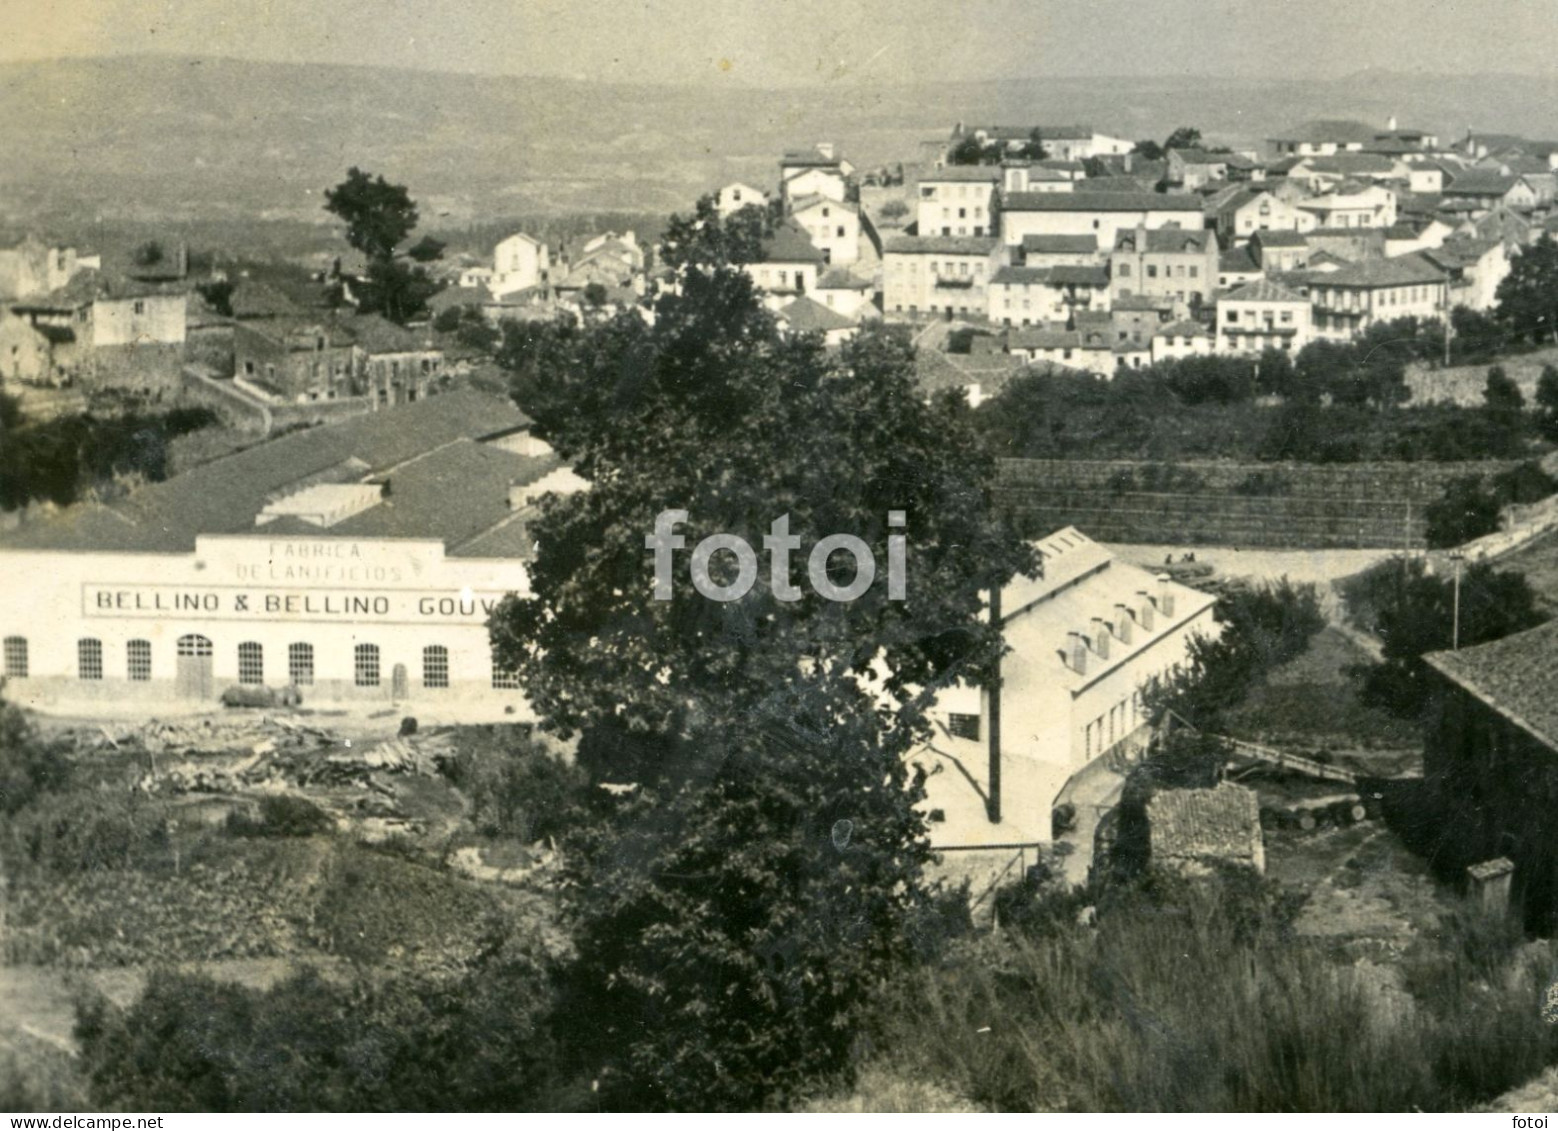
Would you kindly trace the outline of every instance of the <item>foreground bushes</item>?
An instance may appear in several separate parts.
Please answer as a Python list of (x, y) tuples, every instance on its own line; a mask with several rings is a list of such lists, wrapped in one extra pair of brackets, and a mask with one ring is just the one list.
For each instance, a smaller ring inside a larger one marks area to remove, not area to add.
[(76, 1034), (93, 1096), (100, 1105), (162, 1111), (471, 1111), (530, 1110), (541, 1104), (553, 1070), (552, 1046), (542, 1021), (548, 996), (546, 960), (515, 946), (490, 949), (460, 977), (448, 980), (408, 976), (334, 983), (308, 969), (263, 992), (199, 976), (165, 971), (154, 973), (137, 1003), (123, 1010), (99, 998), (79, 1006)]
[(1453, 975), (1415, 983), (1425, 999), (1387, 995), (1288, 931), (1289, 909), (1277, 894), (1249, 879), (1239, 888), (1162, 883), (1134, 888), (1100, 904), (1096, 929), (1078, 925), (1070, 914), (1047, 917), (1048, 929), (1031, 937), (993, 935), (976, 941), (953, 961), (906, 978), (877, 1038), (933, 1079), (985, 1105), (1008, 1110), (1129, 1111), (1300, 1111), (1453, 1110), (1490, 1099), (1558, 1060), (1558, 1032), (1538, 1016), (1544, 972), (1501, 946), (1464, 947)]

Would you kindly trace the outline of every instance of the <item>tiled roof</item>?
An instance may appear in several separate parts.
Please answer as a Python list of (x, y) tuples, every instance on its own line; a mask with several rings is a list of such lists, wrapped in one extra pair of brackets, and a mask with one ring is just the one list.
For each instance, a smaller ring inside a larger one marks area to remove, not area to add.
[(1218, 269), (1223, 273), (1247, 273), (1258, 274), (1263, 270), (1252, 256), (1248, 247), (1238, 247), (1225, 250), (1220, 253)]
[(1307, 247), (1308, 242), (1303, 234), (1291, 231), (1275, 231), (1265, 230), (1254, 233), (1251, 237), (1251, 243), (1258, 241), (1261, 247)]
[(1321, 143), (1331, 142), (1339, 144), (1366, 143), (1374, 140), (1381, 131), (1360, 121), (1339, 119), (1317, 119), (1305, 122), (1287, 131), (1273, 135), (1274, 140), (1298, 142)]
[(1070, 193), (1009, 193), (1002, 204), (1005, 211), (1050, 211), (1073, 212), (1141, 211), (1202, 213), (1203, 207), (1200, 198), (1193, 195), (1126, 192), (1075, 191)]
[(1384, 259), (1366, 259), (1345, 266), (1325, 276), (1325, 284), (1329, 286), (1373, 287), (1399, 286), (1443, 282), (1446, 278), (1444, 270), (1424, 257), (1420, 252)]
[(778, 311), (778, 316), (794, 330), (800, 332), (825, 332), (850, 328), (858, 323), (807, 297), (801, 296)]
[(1474, 168), (1455, 173), (1446, 188), (1445, 196), (1480, 196), (1501, 197), (1507, 194), (1515, 185), (1519, 178), (1512, 176), (1506, 176), (1493, 169), (1478, 169)]
[(1020, 328), (1012, 331), (1008, 339), (1009, 349), (1036, 349), (1079, 348), (1082, 344), (1082, 336), (1080, 331), (1072, 330), (1040, 328)]
[(1558, 752), (1558, 662), (1558, 621), (1551, 621), (1533, 629), (1457, 651), (1430, 653), (1423, 658), (1429, 665)]
[(1146, 810), (1150, 834), (1150, 854), (1154, 863), (1224, 860), (1253, 860), (1261, 854), (1262, 837), (1257, 796), (1253, 790), (1224, 781), (1212, 789), (1167, 789), (1157, 792), (1148, 802)]
[(991, 284), (1026, 285), (1080, 286), (1098, 288), (1108, 287), (1109, 278), (1108, 269), (1102, 265), (1058, 265), (1049, 267), (1003, 267), (992, 277)]
[(301, 313), (301, 308), (283, 292), (263, 281), (241, 280), (235, 288), (229, 302), (234, 317), (241, 319), (259, 318), (283, 315), (295, 315)]
[(1120, 312), (1143, 311), (1159, 311), (1172, 310), (1176, 300), (1168, 296), (1137, 294), (1127, 296), (1123, 295), (1113, 299), (1112, 310)]
[(1309, 157), (1302, 162), (1303, 167), (1313, 172), (1346, 176), (1365, 174), (1388, 174), (1396, 168), (1397, 162), (1377, 154), (1343, 152), (1331, 156)]
[(841, 163), (841, 158), (836, 156), (831, 158), (825, 156), (814, 150), (812, 151), (787, 151), (783, 156), (780, 162), (781, 167), (802, 168), (814, 168), (837, 169)]
[(940, 236), (899, 236), (887, 242), (884, 248), (884, 254), (938, 254), (989, 255), (998, 246), (998, 239), (991, 237)]
[(1447, 269), (1472, 266), (1501, 244), (1500, 240), (1467, 236), (1451, 236), (1438, 248), (1422, 250), (1421, 254), (1431, 261)]
[[(450, 444), (516, 431), (529, 421), (510, 401), (467, 389), (289, 434), (201, 466), (163, 482), (145, 486), (112, 507), (92, 504), (73, 506), (44, 521), (29, 523), (0, 536), (4, 548), (136, 552), (192, 552), (197, 535), (253, 533), (255, 516), (272, 494), (356, 460), (373, 473), (382, 473)], [(399, 515), (415, 512), (415, 503), (408, 502), (394, 511)], [(444, 480), (440, 494), (459, 495), (464, 489), (449, 491), (451, 480)], [(396, 477), (393, 493), (398, 505), (403, 483)], [(469, 460), (459, 466), (466, 471), (479, 465)], [(348, 533), (345, 523), (329, 533)], [(435, 461), (428, 466), (435, 471), (444, 466)], [(393, 520), (406, 529), (404, 517)]]
[(816, 285), (816, 290), (870, 290), (874, 287), (871, 281), (852, 274), (844, 268), (832, 268), (820, 277)]
[(923, 173), (919, 178), (919, 184), (938, 183), (963, 183), (972, 182), (999, 183), (1003, 175), (1001, 167), (997, 165), (983, 165), (981, 166), (948, 166), (944, 168)]
[(1285, 287), (1266, 279), (1259, 279), (1239, 286), (1220, 296), (1219, 301), (1306, 303), (1308, 299)]
[(996, 126), (967, 127), (964, 134), (973, 134), (982, 132), (993, 139), (1005, 141), (1024, 141), (1029, 139), (1036, 129), (1042, 139), (1055, 140), (1090, 140), (1095, 132), (1091, 126), (1083, 125)]
[(797, 215), (819, 205), (830, 208), (836, 208), (848, 213), (858, 213), (858, 206), (849, 202), (841, 202), (820, 194), (807, 194), (792, 200), (790, 210), (792, 215)]
[(767, 263), (782, 262), (821, 263), (825, 261), (823, 254), (800, 228), (787, 221), (777, 227), (773, 236), (761, 240), (762, 261)]
[(1136, 248), (1137, 234), (1136, 229), (1122, 229), (1116, 232), (1115, 251), (1132, 250), (1154, 253), (1191, 253), (1204, 254), (1212, 234), (1204, 228), (1195, 229), (1172, 227), (1145, 230), (1146, 248)]
[(1185, 319), (1158, 326), (1154, 332), (1154, 337), (1210, 337), (1211, 332), (1205, 325), (1193, 319)]
[(1096, 235), (1058, 235), (1030, 234), (1024, 236), (1021, 245), (1025, 254), (1096, 254), (1098, 250), (1098, 241)]
[(370, 355), (424, 351), (436, 348), (430, 341), (430, 336), (397, 325), (376, 314), (366, 314), (347, 319), (343, 324), (357, 344)]

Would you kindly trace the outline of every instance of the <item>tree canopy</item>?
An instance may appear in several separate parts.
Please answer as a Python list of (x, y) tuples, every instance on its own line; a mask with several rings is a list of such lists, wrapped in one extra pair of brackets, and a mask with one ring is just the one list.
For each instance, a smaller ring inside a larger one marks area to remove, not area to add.
[(714, 195), (707, 195), (699, 199), (691, 216), (676, 214), (671, 217), (661, 242), (663, 263), (675, 270), (697, 265), (705, 269), (756, 262), (762, 258), (762, 240), (774, 233), (776, 221), (775, 209), (756, 204), (748, 205), (725, 217), (720, 216)]
[(325, 193), (325, 209), (347, 222), (346, 241), (367, 258), (363, 276), (350, 282), (360, 311), (379, 314), (403, 324), (423, 313), (428, 299), (440, 288), (421, 265), (439, 258), (445, 245), (427, 235), (406, 252), (416, 266), (396, 259), (396, 248), (414, 231), (420, 215), (406, 188), (352, 166), (345, 180)]
[(1547, 337), (1558, 343), (1558, 243), (1546, 232), (1537, 242), (1522, 248), (1512, 256), (1509, 273), (1498, 286), (1495, 318), (1511, 333), (1537, 343)]

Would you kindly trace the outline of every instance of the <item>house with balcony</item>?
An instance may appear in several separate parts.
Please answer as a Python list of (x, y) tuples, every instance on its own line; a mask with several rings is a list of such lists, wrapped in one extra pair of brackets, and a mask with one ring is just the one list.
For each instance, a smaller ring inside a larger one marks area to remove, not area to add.
[(1314, 333), (1324, 338), (1351, 340), (1377, 323), (1408, 317), (1440, 321), (1448, 316), (1449, 274), (1424, 251), (1390, 259), (1369, 259), (1347, 264), (1333, 271), (1308, 275), (1303, 285), (1313, 306)]
[(900, 236), (885, 243), (883, 256), (884, 308), (889, 316), (910, 318), (929, 315), (986, 317), (989, 309), (988, 286), (1005, 262), (1004, 247), (993, 237)]
[(1339, 184), (1334, 190), (1297, 202), (1297, 209), (1313, 217), (1313, 228), (1388, 228), (1397, 222), (1396, 193), (1381, 185), (1350, 180)]
[(1219, 296), (1216, 309), (1217, 353), (1236, 355), (1258, 355), (1269, 347), (1296, 355), (1313, 337), (1311, 301), (1296, 291), (1269, 280), (1262, 279), (1244, 285)]

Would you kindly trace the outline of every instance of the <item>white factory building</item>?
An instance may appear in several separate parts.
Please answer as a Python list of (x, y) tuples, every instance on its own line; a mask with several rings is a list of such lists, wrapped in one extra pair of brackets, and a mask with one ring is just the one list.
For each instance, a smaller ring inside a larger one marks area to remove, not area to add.
[(938, 848), (1033, 844), (1052, 840), (1052, 812), (1062, 803), (1102, 810), (1112, 806), (1122, 771), (1143, 752), (1151, 730), (1141, 695), (1152, 679), (1168, 676), (1186, 664), (1191, 640), (1198, 635), (1216, 636), (1215, 597), (1128, 563), (1070, 526), (1037, 542), (1044, 573), (1038, 580), (1017, 578), (1002, 591), (999, 611), (1007, 645), (997, 692), (960, 684), (940, 694), (933, 712), (934, 738), (914, 758), (926, 773), (931, 842)]
[(7, 700), (38, 708), (92, 702), (100, 713), (147, 714), (172, 704), (215, 704), (228, 687), (296, 687), (304, 702), (477, 704), (529, 713), (515, 678), (493, 665), (485, 621), (505, 593), (529, 594), (526, 562), (534, 548), (526, 525), (540, 494), (582, 486), (546, 444), (529, 435), (527, 419), (508, 401), (464, 390), (276, 439), (140, 489), (113, 505), (85, 503), (0, 534), (0, 668)]

